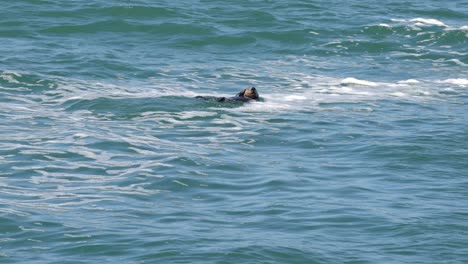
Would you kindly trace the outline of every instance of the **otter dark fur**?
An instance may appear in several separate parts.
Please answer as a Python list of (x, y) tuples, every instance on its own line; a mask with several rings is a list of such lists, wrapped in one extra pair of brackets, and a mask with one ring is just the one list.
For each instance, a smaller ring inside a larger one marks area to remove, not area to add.
[(211, 100), (219, 102), (239, 101), (242, 102), (259, 101), (260, 99), (259, 95), (255, 87), (250, 87), (243, 90), (237, 94), (233, 97), (227, 97), (229, 98), (224, 97), (220, 97), (200, 96), (196, 96), (196, 98), (207, 100)]

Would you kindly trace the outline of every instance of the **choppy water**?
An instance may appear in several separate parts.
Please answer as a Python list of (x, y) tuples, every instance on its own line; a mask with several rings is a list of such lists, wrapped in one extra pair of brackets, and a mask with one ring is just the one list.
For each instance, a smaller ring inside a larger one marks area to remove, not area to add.
[[(86, 1), (22, 0), (1, 3), (0, 24), (0, 263), (466, 263), (468, 259), (468, 114), (468, 2), (460, 0), (446, 1), (299, 1), (194, 1)], [(247, 86), (257, 86), (265, 101), (241, 105), (198, 101), (194, 95), (230, 96)]]

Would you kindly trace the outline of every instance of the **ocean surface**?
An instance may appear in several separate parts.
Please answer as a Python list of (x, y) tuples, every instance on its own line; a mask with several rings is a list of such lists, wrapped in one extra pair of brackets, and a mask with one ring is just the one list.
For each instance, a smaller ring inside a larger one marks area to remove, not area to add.
[[(319, 1), (315, 0), (197, 0), (177, 1), (125, 0), (63, 1), (53, 0), (1, 1), (0, 15), (0, 263), (434, 263), (468, 263), (468, 2), (464, 0)], [(256, 86), (263, 101), (250, 103), (222, 103), (199, 100), (194, 96), (233, 96), (247, 86)]]

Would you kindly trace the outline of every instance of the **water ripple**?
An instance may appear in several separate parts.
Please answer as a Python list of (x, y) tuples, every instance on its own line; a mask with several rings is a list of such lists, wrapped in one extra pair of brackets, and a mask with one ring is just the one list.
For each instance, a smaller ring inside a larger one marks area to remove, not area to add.
[[(36, 0), (3, 2), (0, 23), (0, 178), (0, 261), (41, 263), (126, 262), (258, 263), (263, 262), (330, 263), (459, 262), (466, 258), (467, 142), (467, 50), (466, 5), (460, 1), (432, 3), (395, 0), (377, 4), (360, 1), (238, 1), (234, 4), (218, 0), (181, 2), (140, 0), (126, 3), (100, 0), (89, 2)], [(256, 86), (263, 101), (245, 104), (208, 102), (194, 96), (233, 96), (246, 86)]]

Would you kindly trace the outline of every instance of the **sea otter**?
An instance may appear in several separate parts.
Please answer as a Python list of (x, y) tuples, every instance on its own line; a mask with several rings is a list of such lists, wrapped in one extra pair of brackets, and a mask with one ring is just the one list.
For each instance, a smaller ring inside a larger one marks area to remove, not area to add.
[(219, 102), (233, 102), (238, 101), (242, 102), (259, 101), (260, 99), (259, 95), (255, 87), (248, 87), (237, 94), (233, 97), (227, 97), (229, 98), (224, 97), (220, 97), (200, 96), (196, 96), (196, 98), (207, 100), (211, 100)]

